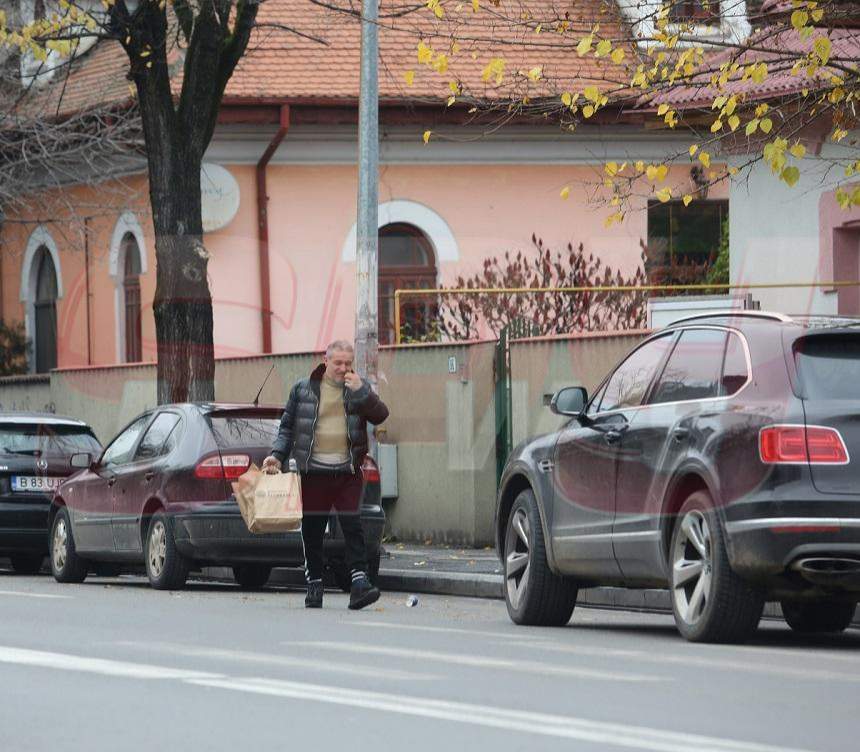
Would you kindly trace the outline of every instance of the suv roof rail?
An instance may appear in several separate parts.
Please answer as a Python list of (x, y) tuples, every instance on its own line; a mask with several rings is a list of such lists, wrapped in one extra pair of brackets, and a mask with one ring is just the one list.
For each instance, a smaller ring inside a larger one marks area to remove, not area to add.
[(695, 314), (678, 319), (669, 324), (665, 328), (669, 328), (680, 324), (699, 319), (737, 317), (744, 317), (779, 321), (785, 323), (790, 323), (794, 320), (789, 316), (775, 312), (744, 310), (736, 310), (729, 309), (711, 312)]

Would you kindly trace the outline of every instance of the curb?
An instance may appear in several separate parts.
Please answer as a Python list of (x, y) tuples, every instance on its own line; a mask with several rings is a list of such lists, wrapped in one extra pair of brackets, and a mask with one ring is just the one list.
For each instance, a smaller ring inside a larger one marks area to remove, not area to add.
[[(418, 593), (496, 599), (504, 599), (504, 587), (503, 578), (496, 574), (445, 572), (420, 572), (382, 567), (376, 582), (382, 591)], [(577, 605), (589, 608), (610, 609), (662, 614), (672, 614), (670, 591), (662, 589), (633, 589), (614, 587), (593, 587), (579, 591)], [(274, 570), (270, 580), (271, 584), (304, 588), (304, 573), (298, 569), (279, 568)], [(233, 582), (232, 570), (225, 567), (208, 567), (203, 570), (202, 579)], [(782, 619), (781, 607), (775, 602), (767, 602), (762, 616), (772, 619)], [(860, 607), (851, 625), (860, 628)]]

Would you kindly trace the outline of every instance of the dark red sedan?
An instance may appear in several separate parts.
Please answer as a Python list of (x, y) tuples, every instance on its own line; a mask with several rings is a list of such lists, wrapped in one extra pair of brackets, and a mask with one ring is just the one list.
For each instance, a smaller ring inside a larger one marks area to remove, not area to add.
[[(204, 566), (231, 566), (237, 583), (249, 589), (265, 585), (274, 566), (303, 566), (301, 532), (250, 534), (241, 516), (230, 484), (253, 464), (261, 465), (276, 436), (282, 409), (245, 404), (185, 403), (160, 406), (137, 417), (112, 440), (98, 458), (85, 453), (73, 456), (72, 464), (83, 469), (61, 485), (55, 496), (50, 518), (50, 555), (53, 574), (59, 582), (82, 582), (90, 571), (135, 569), (143, 565), (153, 588), (173, 589), (183, 587), (190, 570)], [(379, 550), (385, 518), (380, 501), (379, 471), (371, 458), (366, 458), (362, 466), (365, 483), (361, 512), (370, 558), (371, 578), (378, 570)], [(347, 579), (342, 535), (334, 515), (324, 542), (327, 562), (336, 580)]]

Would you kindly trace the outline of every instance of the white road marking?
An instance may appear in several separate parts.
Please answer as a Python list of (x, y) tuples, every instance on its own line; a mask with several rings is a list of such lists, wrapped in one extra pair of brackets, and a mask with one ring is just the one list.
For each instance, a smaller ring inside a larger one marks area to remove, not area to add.
[(70, 599), (73, 597), (66, 595), (44, 594), (26, 592), (22, 591), (0, 590), (0, 596), (12, 596), (36, 598), (47, 599)]
[(351, 626), (357, 626), (409, 630), (441, 633), (470, 635), (508, 640), (515, 636), (513, 630), (506, 632), (498, 632), (474, 630), (450, 627), (438, 627), (421, 625), (401, 624), (391, 623), (379, 621), (346, 621), (342, 623)]
[[(852, 674), (815, 668), (804, 668), (797, 666), (782, 666), (772, 663), (766, 664), (703, 656), (670, 654), (663, 652), (650, 653), (642, 651), (571, 645), (560, 645), (556, 643), (524, 642), (515, 641), (516, 646), (567, 654), (592, 656), (599, 658), (622, 659), (664, 665), (669, 664), (729, 671), (767, 674), (805, 680), (860, 682), (860, 674), (856, 673)], [(815, 659), (814, 655), (797, 652), (792, 655), (796, 659)]]
[(200, 679), (188, 680), (190, 684), (313, 702), (319, 702), (427, 718), (438, 719), (540, 735), (558, 737), (628, 748), (650, 750), (659, 752), (800, 752), (789, 748), (622, 724), (595, 721), (579, 718), (428, 698), (424, 698), (293, 682), (253, 678), (221, 680)]
[(326, 651), (341, 651), (372, 655), (381, 655), (423, 661), (435, 661), (463, 666), (514, 671), (535, 675), (541, 674), (601, 680), (632, 682), (647, 682), (666, 681), (665, 677), (624, 672), (615, 672), (584, 668), (559, 666), (555, 664), (542, 663), (502, 658), (488, 657), (406, 648), (400, 648), (344, 642), (289, 641), (281, 644), (292, 646), (316, 648)]
[(323, 662), (317, 652), (307, 658), (302, 658), (246, 651), (230, 650), (160, 642), (142, 642), (123, 641), (112, 644), (141, 649), (191, 657), (261, 664), (265, 665), (307, 669), (320, 672), (327, 672), (367, 677), (375, 679), (384, 679), (405, 681), (438, 680), (439, 676), (381, 668), (380, 666)]
[(215, 673), (185, 670), (161, 666), (41, 651), (4, 646), (0, 646), (0, 663), (34, 666), (59, 670), (78, 671), (116, 677), (140, 679), (218, 679), (224, 675)]

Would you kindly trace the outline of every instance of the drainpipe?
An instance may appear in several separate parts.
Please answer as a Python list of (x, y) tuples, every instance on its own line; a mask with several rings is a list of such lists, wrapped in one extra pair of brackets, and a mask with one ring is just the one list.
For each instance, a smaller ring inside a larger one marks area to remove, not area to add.
[(90, 217), (86, 216), (84, 221), (85, 280), (86, 324), (87, 352), (87, 364), (92, 366), (91, 318), (90, 268), (89, 237), (89, 223)]
[(289, 129), (289, 105), (281, 105), (279, 129), (261, 157), (256, 167), (257, 206), (259, 234), (259, 254), (263, 353), (272, 353), (272, 340), (269, 247), (269, 234), (267, 204), (268, 200), (266, 181), (266, 167)]

